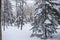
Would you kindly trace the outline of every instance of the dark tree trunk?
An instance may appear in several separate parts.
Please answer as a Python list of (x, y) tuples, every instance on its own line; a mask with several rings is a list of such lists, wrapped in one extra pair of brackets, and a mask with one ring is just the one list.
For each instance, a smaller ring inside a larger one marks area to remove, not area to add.
[(5, 15), (4, 18), (4, 23), (3, 30), (5, 30)]
[(45, 38), (47, 38), (47, 31), (45, 27)]

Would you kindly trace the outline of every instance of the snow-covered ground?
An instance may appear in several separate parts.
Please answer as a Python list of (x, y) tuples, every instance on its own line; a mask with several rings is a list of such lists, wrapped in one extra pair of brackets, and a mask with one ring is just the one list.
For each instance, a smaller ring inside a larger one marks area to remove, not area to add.
[[(30, 23), (28, 23), (23, 26), (23, 30), (18, 29), (16, 26), (9, 26), (4, 32), (2, 29), (2, 40), (42, 40), (42, 39), (35, 37), (31, 38), (30, 36), (32, 33), (32, 31), (28, 30), (32, 28), (30, 27), (32, 27)], [(56, 33), (52, 39), (46, 39), (49, 40), (60, 40), (60, 30), (56, 30), (58, 31), (57, 35)]]

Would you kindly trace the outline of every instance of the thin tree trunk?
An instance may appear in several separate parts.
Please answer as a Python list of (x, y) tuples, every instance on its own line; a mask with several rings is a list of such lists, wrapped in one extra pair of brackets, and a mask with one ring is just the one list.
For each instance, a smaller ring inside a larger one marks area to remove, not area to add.
[(5, 15), (4, 18), (4, 23), (3, 30), (5, 30)]
[(21, 29), (22, 31), (23, 21), (23, 13), (24, 15), (23, 8), (23, 0), (22, 3), (21, 8), (22, 12), (21, 15), (22, 13), (21, 17), (22, 15), (21, 25)]

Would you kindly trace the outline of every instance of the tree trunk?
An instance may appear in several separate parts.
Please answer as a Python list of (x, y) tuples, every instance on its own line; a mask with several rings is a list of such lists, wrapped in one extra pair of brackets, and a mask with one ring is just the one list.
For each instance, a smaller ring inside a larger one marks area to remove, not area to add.
[(45, 38), (47, 38), (47, 31), (45, 27)]

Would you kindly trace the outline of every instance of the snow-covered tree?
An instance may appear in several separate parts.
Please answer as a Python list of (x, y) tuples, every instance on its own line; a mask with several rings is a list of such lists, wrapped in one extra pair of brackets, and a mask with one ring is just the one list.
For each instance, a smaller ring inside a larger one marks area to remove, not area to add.
[(40, 38), (50, 38), (51, 37), (52, 38), (53, 33), (57, 33), (56, 28), (57, 30), (57, 26), (59, 25), (59, 22), (58, 22), (60, 18), (60, 16), (58, 15), (60, 15), (59, 11), (55, 8), (53, 7), (55, 6), (59, 6), (60, 4), (55, 2), (52, 0), (38, 0), (35, 4), (36, 6), (34, 19), (34, 23), (32, 23), (33, 27), (31, 29), (33, 32), (34, 33), (30, 36), (36, 36)]
[(26, 2), (23, 0), (16, 0), (16, 7), (17, 15), (16, 20), (18, 28), (19, 28), (20, 24), (21, 25), (21, 29), (22, 31), (22, 27), (24, 24), (23, 19), (24, 21), (24, 10), (23, 12), (24, 8), (25, 7), (23, 7)]
[(11, 19), (12, 9), (11, 5), (12, 6), (9, 0), (3, 0), (4, 3), (3, 6), (4, 4), (3, 9), (4, 10), (1, 16), (2, 16), (2, 23), (3, 21), (2, 25), (3, 23), (4, 27), (3, 27), (5, 31), (5, 26), (6, 22), (9, 26), (9, 21), (11, 21)]

